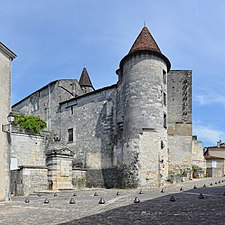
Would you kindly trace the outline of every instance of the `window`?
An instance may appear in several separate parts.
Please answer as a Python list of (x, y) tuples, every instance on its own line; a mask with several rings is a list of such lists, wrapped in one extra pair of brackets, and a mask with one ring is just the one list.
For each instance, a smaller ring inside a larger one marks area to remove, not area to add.
[(68, 140), (69, 142), (73, 142), (73, 128), (69, 128), (71, 129), (68, 129)]
[(70, 114), (73, 115), (74, 113), (73, 107), (74, 106), (70, 107)]
[(163, 103), (165, 107), (166, 105), (166, 93), (163, 93)]
[(164, 128), (167, 128), (167, 123), (166, 114), (164, 112), (163, 119), (163, 124)]
[(163, 70), (163, 83), (166, 84), (166, 72), (167, 71)]
[(212, 168), (217, 168), (217, 161), (213, 160), (212, 161)]

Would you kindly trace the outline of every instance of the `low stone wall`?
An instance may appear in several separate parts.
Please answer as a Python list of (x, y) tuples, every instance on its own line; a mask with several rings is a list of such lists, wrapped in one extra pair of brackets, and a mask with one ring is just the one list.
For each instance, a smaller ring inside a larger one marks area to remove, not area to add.
[(208, 177), (220, 177), (224, 176), (223, 171), (219, 168), (207, 168), (207, 172), (206, 172)]
[(47, 168), (45, 167), (39, 167), (28, 166), (24, 167), (21, 167), (17, 170), (15, 170), (11, 171), (11, 192), (14, 196), (25, 195), (25, 196), (30, 194), (34, 192), (40, 191), (47, 190)]

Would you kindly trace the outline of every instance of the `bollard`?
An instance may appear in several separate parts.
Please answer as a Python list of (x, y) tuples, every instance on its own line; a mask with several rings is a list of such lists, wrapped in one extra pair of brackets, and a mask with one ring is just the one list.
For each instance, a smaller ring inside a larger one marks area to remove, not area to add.
[(98, 196), (98, 193), (96, 192), (95, 191), (94, 196)]
[(48, 204), (49, 202), (50, 201), (46, 198), (45, 197), (44, 204)]
[(25, 203), (29, 203), (30, 202), (29, 198), (26, 198), (25, 201)]
[(171, 196), (170, 199), (171, 202), (175, 202), (176, 200), (174, 196)]
[(69, 204), (75, 204), (75, 202), (74, 198), (71, 198), (70, 202), (69, 200)]
[(105, 204), (105, 201), (102, 197), (99, 201), (99, 204)]
[(140, 199), (137, 197), (135, 197), (134, 202), (135, 203), (140, 203)]
[(204, 195), (201, 193), (200, 192), (199, 199), (204, 199)]

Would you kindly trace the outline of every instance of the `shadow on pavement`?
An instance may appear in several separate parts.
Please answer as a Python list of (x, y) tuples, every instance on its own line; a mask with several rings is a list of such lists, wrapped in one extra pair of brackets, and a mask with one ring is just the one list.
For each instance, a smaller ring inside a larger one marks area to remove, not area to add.
[[(132, 204), (127, 206), (117, 208), (93, 215), (85, 217), (61, 224), (62, 225), (81, 225), (85, 224), (100, 225), (114, 224), (118, 225), (153, 224), (172, 224), (174, 225), (189, 224), (193, 225), (198, 224), (211, 224), (209, 225), (225, 224), (225, 196), (223, 196), (225, 188), (224, 186), (211, 187), (207, 187), (189, 190), (173, 194), (176, 200), (174, 203), (170, 201), (171, 194), (154, 199)], [(202, 199), (198, 199), (201, 192), (205, 198)]]

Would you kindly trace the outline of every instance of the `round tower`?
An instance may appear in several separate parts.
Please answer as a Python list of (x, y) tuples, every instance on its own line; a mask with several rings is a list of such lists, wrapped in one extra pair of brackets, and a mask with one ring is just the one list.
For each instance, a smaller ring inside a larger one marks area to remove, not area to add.
[(120, 61), (120, 68), (116, 71), (119, 77), (118, 86), (118, 109), (117, 120), (119, 136), (118, 146), (118, 165), (121, 171), (120, 178), (121, 185), (125, 187), (152, 186), (162, 185), (167, 176), (167, 124), (166, 120), (167, 116), (167, 75), (171, 66), (169, 60), (161, 52), (158, 46), (147, 27), (144, 27), (137, 38), (127, 55)]

